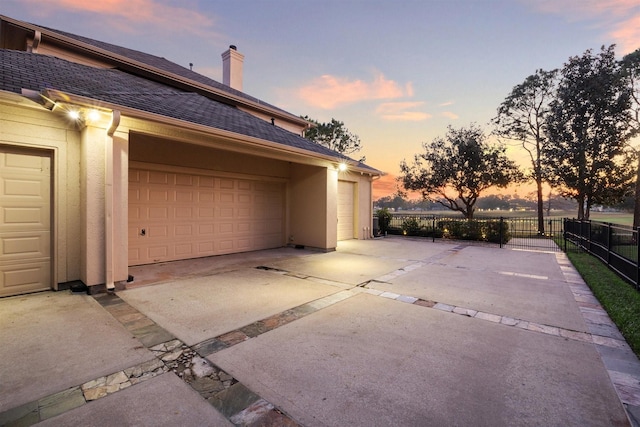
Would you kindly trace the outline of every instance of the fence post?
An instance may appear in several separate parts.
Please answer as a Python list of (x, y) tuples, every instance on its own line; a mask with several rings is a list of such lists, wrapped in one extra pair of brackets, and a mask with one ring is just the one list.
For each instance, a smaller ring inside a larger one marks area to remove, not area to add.
[(567, 251), (567, 226), (568, 218), (563, 218), (563, 233), (564, 249), (565, 254)]
[(501, 215), (499, 225), (499, 238), (500, 246), (498, 247), (502, 248), (503, 246), (503, 221), (504, 219)]
[(635, 229), (636, 235), (636, 269), (636, 277), (635, 284), (636, 290), (640, 289), (639, 287), (640, 277), (640, 227), (639, 227)]
[(605, 223), (605, 225), (607, 229), (607, 266), (610, 266), (611, 250), (612, 227), (612, 223)]
[(434, 214), (432, 217), (432, 242), (435, 243), (436, 227), (436, 217)]

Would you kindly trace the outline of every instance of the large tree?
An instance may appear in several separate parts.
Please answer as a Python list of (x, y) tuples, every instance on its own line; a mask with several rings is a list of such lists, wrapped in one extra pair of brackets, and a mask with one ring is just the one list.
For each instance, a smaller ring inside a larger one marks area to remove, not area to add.
[[(633, 136), (637, 137), (640, 133), (640, 49), (626, 55), (621, 62), (622, 69), (630, 89), (631, 103), (631, 114), (630, 118), (631, 122)], [(633, 225), (634, 229), (640, 227), (640, 148), (636, 147), (633, 150), (635, 154), (637, 163), (636, 170), (636, 179), (634, 191), (634, 210)]]
[(554, 99), (557, 81), (558, 70), (546, 71), (540, 69), (534, 74), (527, 77), (524, 82), (514, 87), (499, 107), (497, 115), (492, 121), (495, 126), (494, 133), (500, 137), (518, 141), (529, 157), (531, 167), (529, 175), (534, 181), (536, 185), (538, 228), (538, 234), (544, 234), (544, 219), (543, 184), (545, 177), (545, 171), (542, 159), (542, 147), (547, 142), (545, 121), (550, 109), (550, 103)]
[[(332, 118), (330, 122), (322, 123), (306, 116), (301, 117), (313, 124), (305, 133), (306, 138), (340, 153), (345, 155), (349, 155), (357, 152), (362, 149), (360, 140), (358, 136), (350, 132), (345, 126), (343, 122)], [(365, 161), (364, 156), (359, 161)]]
[(428, 144), (423, 144), (424, 153), (414, 155), (414, 162), (410, 165), (403, 160), (400, 165), (401, 171), (400, 180), (405, 190), (419, 191), (424, 199), (436, 202), (451, 210), (460, 212), (468, 219), (473, 219), (476, 203), (482, 192), (491, 187), (506, 187), (511, 183), (521, 179), (521, 174), (514, 162), (507, 158), (503, 144), (490, 144), (481, 129), (474, 124), (467, 128), (454, 129), (450, 126), (444, 138), (438, 137)]
[(561, 71), (561, 76), (555, 100), (551, 104), (547, 130), (548, 142), (543, 148), (543, 158), (550, 167), (550, 182), (559, 189), (563, 196), (575, 199), (578, 204), (578, 219), (588, 220), (591, 207), (595, 204), (611, 204), (620, 200), (627, 191), (633, 179), (632, 153), (627, 143), (630, 136), (630, 92), (619, 64), (615, 59), (614, 45), (607, 48), (603, 47), (598, 55), (588, 49), (582, 56), (570, 58)]

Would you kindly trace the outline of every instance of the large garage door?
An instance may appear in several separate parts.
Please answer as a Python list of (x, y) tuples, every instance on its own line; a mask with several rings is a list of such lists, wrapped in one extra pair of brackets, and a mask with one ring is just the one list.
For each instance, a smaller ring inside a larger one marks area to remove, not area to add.
[(0, 296), (5, 296), (50, 289), (51, 285), (51, 206), (50, 186), (51, 182), (51, 159), (49, 154), (3, 147), (0, 146)]
[(209, 176), (199, 174), (166, 172), (131, 168), (129, 174), (129, 265), (136, 265), (280, 247), (284, 245), (284, 183)]
[(337, 239), (341, 240), (354, 239), (354, 188), (355, 184), (351, 182), (339, 181), (338, 184), (338, 208), (338, 224)]

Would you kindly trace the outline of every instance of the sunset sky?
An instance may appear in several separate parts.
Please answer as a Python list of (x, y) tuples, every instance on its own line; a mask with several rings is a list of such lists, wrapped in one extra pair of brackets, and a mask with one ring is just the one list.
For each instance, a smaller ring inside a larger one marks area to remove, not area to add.
[(213, 78), (222, 81), (221, 53), (233, 43), (244, 56), (244, 92), (299, 115), (307, 115), (322, 122), (335, 118), (360, 137), (364, 149), (353, 157), (366, 156), (368, 164), (389, 174), (375, 184), (374, 199), (394, 192), (400, 162), (420, 151), (422, 143), (445, 134), (448, 126), (461, 127), (475, 123), (490, 131), (489, 122), (509, 91), (537, 69), (561, 68), (570, 56), (580, 55), (587, 49), (599, 50), (602, 45), (616, 44), (619, 57), (640, 47), (640, 0), (213, 0), (1, 0), (0, 14), (161, 56)]

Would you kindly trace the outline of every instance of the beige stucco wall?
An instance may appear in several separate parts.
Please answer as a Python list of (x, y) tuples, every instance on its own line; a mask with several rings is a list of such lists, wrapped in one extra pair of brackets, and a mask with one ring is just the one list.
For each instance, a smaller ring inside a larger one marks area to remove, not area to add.
[(14, 95), (0, 92), (0, 144), (34, 148), (53, 152), (53, 221), (54, 285), (80, 279), (80, 247), (78, 239), (80, 232), (80, 193), (79, 189), (80, 139), (79, 132), (61, 117), (39, 107), (27, 100)]
[(291, 164), (291, 177), (289, 185), (289, 205), (290, 213), (289, 236), (289, 244), (300, 245), (328, 250), (335, 249), (337, 242), (337, 201), (335, 197), (326, 197), (333, 191), (337, 191), (337, 181), (336, 174), (331, 172), (328, 168), (308, 165)]
[(242, 174), (259, 177), (259, 176), (281, 178), (289, 178), (289, 162), (227, 151), (219, 149), (154, 137), (147, 135), (133, 133), (130, 137), (130, 148), (129, 155), (130, 161), (134, 161), (202, 169)]

